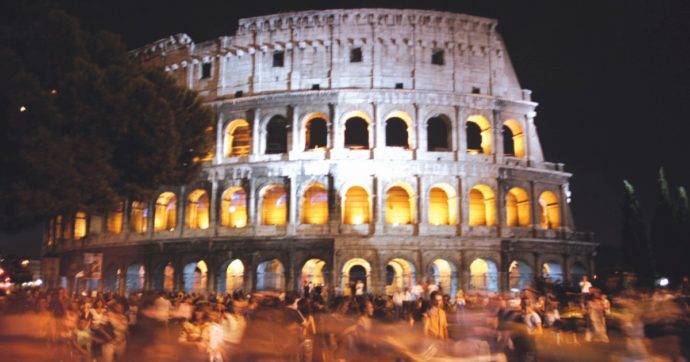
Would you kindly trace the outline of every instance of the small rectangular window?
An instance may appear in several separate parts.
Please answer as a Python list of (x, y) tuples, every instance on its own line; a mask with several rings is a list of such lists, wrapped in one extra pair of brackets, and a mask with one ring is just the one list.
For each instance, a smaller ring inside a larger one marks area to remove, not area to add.
[(312, 90), (320, 90), (320, 85), (318, 84), (313, 84), (311, 87)]
[(355, 47), (357, 48), (352, 48), (350, 51), (350, 62), (353, 63), (357, 63), (362, 62), (362, 51), (361, 47)]
[(403, 89), (403, 83), (396, 83), (395, 85), (395, 89)]
[(481, 89), (478, 87), (472, 87), (472, 94), (481, 94)]
[(275, 51), (273, 54), (273, 67), (283, 67), (284, 65), (284, 51)]
[(440, 49), (436, 49), (432, 51), (431, 63), (435, 65), (444, 65), (444, 50)]
[(212, 63), (208, 62), (207, 63), (203, 63), (202, 66), (201, 79), (207, 79), (211, 77)]
[(243, 96), (243, 91), (236, 91), (234, 95), (237, 99), (238, 98)]

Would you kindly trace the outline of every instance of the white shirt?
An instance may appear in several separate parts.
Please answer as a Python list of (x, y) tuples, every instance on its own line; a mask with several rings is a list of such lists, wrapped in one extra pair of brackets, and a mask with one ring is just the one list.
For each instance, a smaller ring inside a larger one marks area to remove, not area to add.
[(590, 288), (591, 290), (592, 284), (588, 281), (582, 281), (581, 283), (580, 281), (581, 292), (584, 293), (590, 293)]

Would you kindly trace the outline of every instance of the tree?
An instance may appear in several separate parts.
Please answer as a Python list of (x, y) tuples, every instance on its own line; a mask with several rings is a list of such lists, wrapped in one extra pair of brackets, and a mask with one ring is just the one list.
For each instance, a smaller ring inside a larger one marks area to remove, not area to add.
[[(678, 254), (681, 258), (690, 255), (690, 210), (687, 192), (685, 188), (681, 186), (678, 189), (678, 199), (676, 205), (676, 218), (678, 237), (678, 246), (679, 252)], [(683, 269), (684, 275), (690, 275), (690, 263), (683, 263), (684, 267)]]
[(666, 179), (663, 168), (660, 168), (657, 182), (658, 186), (657, 195), (657, 200), (651, 226), (651, 241), (656, 264), (656, 271), (662, 275), (669, 276), (676, 272), (680, 266), (678, 262), (677, 254), (676, 219), (667, 180)]
[(635, 194), (634, 188), (628, 181), (624, 180), (623, 183), (624, 188), (623, 201), (621, 205), (622, 217), (621, 240), (623, 255), (623, 262), (626, 268), (636, 273), (641, 280), (650, 280), (653, 276), (653, 258), (651, 254), (648, 242), (645, 225), (639, 202)]
[(130, 60), (125, 47), (117, 35), (105, 32), (93, 34), (81, 30), (76, 19), (39, 1), (24, 1), (0, 7), (2, 25), (0, 29), (0, 102), (2, 129), (0, 133), (0, 168), (0, 230), (16, 229), (58, 214), (70, 215), (77, 211), (100, 212), (111, 209), (126, 197), (141, 199), (150, 198), (158, 186), (185, 184), (197, 177), (200, 169), (200, 159), (207, 155), (212, 145), (213, 112), (203, 105), (196, 93), (178, 85), (161, 70), (145, 68)]

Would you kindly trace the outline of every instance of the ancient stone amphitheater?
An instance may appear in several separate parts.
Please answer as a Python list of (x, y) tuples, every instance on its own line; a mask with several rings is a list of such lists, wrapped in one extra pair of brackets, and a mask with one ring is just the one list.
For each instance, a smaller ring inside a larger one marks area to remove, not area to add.
[(295, 12), (241, 19), (236, 34), (198, 43), (183, 33), (162, 39), (130, 53), (142, 63), (159, 66), (182, 84), (199, 92), (207, 104), (217, 110), (216, 147), (195, 184), (162, 186), (153, 200), (124, 200), (120, 209), (106, 215), (77, 214), (52, 220), (46, 232), (45, 251), (52, 259), (53, 282), (74, 283), (84, 268), (84, 253), (103, 253), (102, 279), (87, 282), (93, 288), (126, 292), (144, 289), (211, 291), (299, 290), (307, 283), (325, 286), (332, 293), (349, 294), (355, 280), (363, 281), (368, 292), (386, 293), (431, 279), (449, 293), (461, 290), (495, 291), (522, 288), (536, 276), (567, 284), (592, 271), (595, 245), (589, 233), (576, 233), (569, 205), (569, 176), (562, 164), (545, 162), (534, 121), (536, 104), (527, 90), (521, 89), (495, 20), (455, 13), (416, 10), (358, 9)]

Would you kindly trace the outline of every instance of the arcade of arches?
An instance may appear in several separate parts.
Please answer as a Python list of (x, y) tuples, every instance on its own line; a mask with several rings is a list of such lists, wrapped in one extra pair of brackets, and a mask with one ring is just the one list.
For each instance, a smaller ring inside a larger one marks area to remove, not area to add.
[[(352, 258), (345, 261), (335, 275), (330, 274), (331, 267), (326, 260), (313, 257), (293, 266), (292, 273), (280, 258), (265, 259), (249, 269), (242, 259), (236, 258), (217, 264), (217, 269), (211, 269), (205, 260), (195, 260), (179, 266), (180, 276), (172, 262), (162, 262), (152, 267), (150, 277), (146, 267), (140, 263), (131, 264), (123, 269), (110, 265), (105, 271), (103, 286), (104, 291), (120, 291), (130, 293), (146, 289), (173, 291), (178, 290), (190, 293), (206, 293), (212, 291), (231, 293), (238, 291), (282, 291), (289, 287), (301, 292), (307, 286), (330, 286), (334, 288), (333, 292), (348, 295), (356, 292), (356, 285), (361, 282), (364, 292), (379, 292), (391, 295), (397, 291), (412, 287), (416, 282), (434, 281), (444, 293), (455, 294), (458, 290), (496, 292), (502, 289), (517, 291), (524, 289), (535, 282), (535, 277), (540, 277), (555, 283), (569, 283), (575, 285), (588, 270), (584, 263), (577, 261), (571, 264), (567, 274), (561, 262), (549, 259), (541, 263), (537, 275), (533, 265), (520, 259), (514, 259), (504, 268), (489, 258), (478, 257), (462, 263), (468, 267), (464, 271), (453, 261), (442, 258), (431, 259), (425, 269), (420, 269), (415, 261), (401, 257), (389, 259), (380, 269), (375, 269), (368, 259)], [(294, 275), (295, 280), (290, 280), (290, 275)]]

